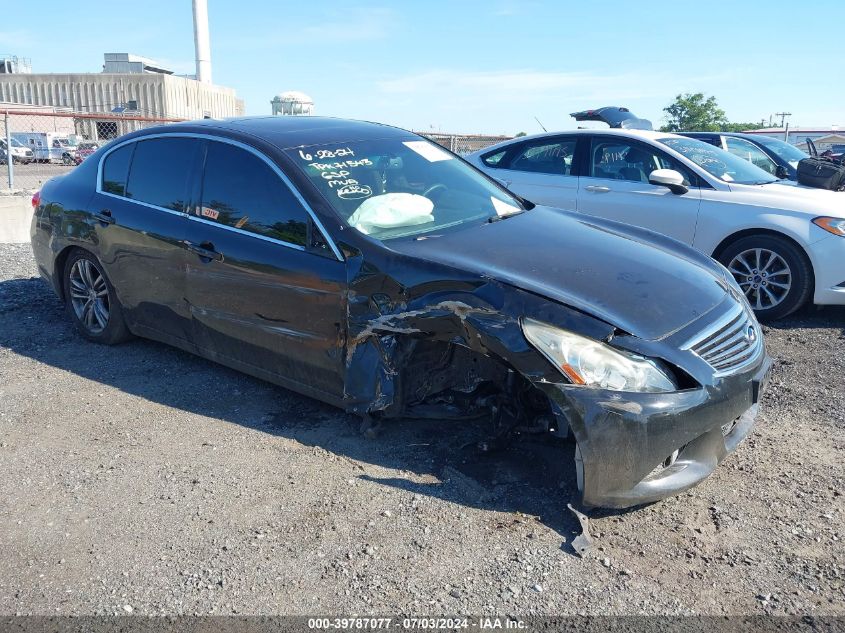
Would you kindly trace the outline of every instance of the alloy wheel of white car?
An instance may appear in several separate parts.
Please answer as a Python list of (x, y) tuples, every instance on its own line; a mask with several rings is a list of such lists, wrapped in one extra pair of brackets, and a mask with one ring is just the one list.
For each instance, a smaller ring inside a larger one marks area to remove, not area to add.
[(751, 306), (756, 310), (770, 309), (782, 303), (787, 296), (792, 287), (792, 273), (788, 264), (778, 253), (762, 248), (755, 248), (746, 250), (736, 255), (727, 266), (744, 292)]
[(775, 320), (790, 314), (802, 306), (812, 295), (814, 278), (812, 266), (799, 246), (779, 236), (763, 234), (744, 237), (731, 244), (716, 257), (735, 278), (757, 316), (760, 320)]

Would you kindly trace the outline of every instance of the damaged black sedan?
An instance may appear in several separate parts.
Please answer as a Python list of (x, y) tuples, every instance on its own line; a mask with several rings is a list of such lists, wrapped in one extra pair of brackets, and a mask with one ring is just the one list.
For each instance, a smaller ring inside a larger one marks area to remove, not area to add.
[(135, 335), (161, 341), (359, 414), (369, 429), (397, 417), (489, 418), (494, 439), (521, 428), (574, 438), (578, 485), (586, 505), (626, 507), (656, 500), (697, 485), (750, 433), (770, 363), (758, 324), (732, 277), (717, 263), (675, 241), (641, 229), (536, 205), (517, 197), (452, 154), (412, 133), (382, 125), (305, 116), (183, 123), (131, 133), (100, 150), (66, 176), (51, 180), (35, 198), (32, 242), (40, 272), (58, 293), (81, 334), (92, 341), (113, 344)]

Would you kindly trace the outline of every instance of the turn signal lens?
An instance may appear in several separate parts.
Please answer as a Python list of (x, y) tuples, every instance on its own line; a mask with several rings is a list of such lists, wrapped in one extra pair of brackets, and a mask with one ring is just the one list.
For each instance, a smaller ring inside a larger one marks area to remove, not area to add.
[(845, 237), (845, 219), (832, 217), (818, 217), (812, 220), (813, 223), (824, 230), (835, 235)]

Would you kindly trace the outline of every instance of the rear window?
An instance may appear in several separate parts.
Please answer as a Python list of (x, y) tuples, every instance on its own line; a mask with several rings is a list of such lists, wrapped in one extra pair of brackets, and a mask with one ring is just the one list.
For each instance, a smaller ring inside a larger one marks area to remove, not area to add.
[(187, 203), (188, 187), (188, 170), (192, 162), (197, 143), (193, 138), (157, 138), (137, 142), (132, 160), (130, 174), (126, 189), (126, 196), (135, 200), (168, 209), (183, 211)]
[(509, 163), (509, 169), (513, 170), (554, 175), (570, 175), (576, 143), (576, 138), (567, 139), (539, 139), (525, 144)]
[(105, 159), (103, 163), (101, 190), (105, 192), (121, 196), (125, 195), (126, 186), (131, 159), (135, 144), (131, 143), (117, 149), (109, 154)]

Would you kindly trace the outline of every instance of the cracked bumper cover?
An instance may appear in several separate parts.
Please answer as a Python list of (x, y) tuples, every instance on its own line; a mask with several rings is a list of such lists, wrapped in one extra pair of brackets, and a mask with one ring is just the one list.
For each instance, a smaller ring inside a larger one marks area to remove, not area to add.
[[(741, 373), (723, 378), (711, 386), (679, 392), (631, 394), (581, 388), (563, 384), (538, 383), (554, 403), (559, 429), (570, 427), (578, 443), (583, 463), (583, 501), (585, 505), (622, 508), (653, 502), (682, 492), (700, 483), (725, 459), (752, 430), (758, 410), (758, 403), (771, 367), (771, 361), (765, 353), (758, 362)], [(677, 450), (678, 456), (674, 463), (656, 473), (654, 469)]]

